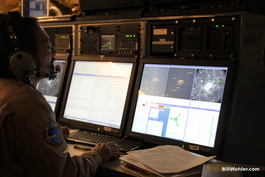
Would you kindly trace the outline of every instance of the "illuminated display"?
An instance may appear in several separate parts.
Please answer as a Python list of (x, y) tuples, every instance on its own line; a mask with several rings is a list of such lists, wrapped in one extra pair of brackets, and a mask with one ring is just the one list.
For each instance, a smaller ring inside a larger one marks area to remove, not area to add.
[(225, 132), (227, 116), (230, 107), (229, 103), (232, 93), (229, 89), (233, 87), (232, 83), (234, 79), (235, 69), (237, 61), (231, 61), (189, 60), (175, 60), (171, 58), (140, 58), (139, 63), (138, 72), (135, 84), (135, 89), (128, 120), (125, 136), (130, 137), (139, 138), (148, 143), (161, 144), (172, 144), (180, 146), (185, 149), (190, 150), (194, 150), (199, 153), (206, 154), (213, 154), (218, 155), (221, 149), (223, 132)]
[(125, 35), (125, 37), (136, 37), (136, 35)]
[(57, 53), (64, 53), (68, 50), (66, 49), (70, 49), (70, 39), (69, 35), (63, 34), (55, 34), (55, 44), (54, 46), (57, 51)]
[(225, 25), (215, 25), (216, 28), (223, 27), (225, 27)]
[(106, 51), (114, 51), (115, 47), (115, 35), (101, 35), (101, 50)]
[(89, 123), (106, 126), (114, 128), (120, 128), (122, 120), (123, 112), (129, 85), (132, 68), (132, 63), (103, 62), (80, 61), (76, 61), (75, 64), (72, 76), (64, 114), (64, 118)]

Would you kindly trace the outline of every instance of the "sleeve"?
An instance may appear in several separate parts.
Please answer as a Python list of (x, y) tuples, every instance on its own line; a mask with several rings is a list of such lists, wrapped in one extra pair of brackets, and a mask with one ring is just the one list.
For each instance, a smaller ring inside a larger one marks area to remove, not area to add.
[(85, 153), (79, 156), (75, 156), (71, 157), (69, 153), (65, 153), (65, 149), (68, 147), (63, 137), (61, 130), (57, 124), (54, 120), (54, 114), (49, 108), (40, 105), (33, 108), (23, 113), (20, 117), (20, 122), (16, 132), (17, 136), (15, 146), (17, 154), (29, 176), (48, 177), (73, 177), (94, 176), (98, 167), (102, 162), (101, 157), (94, 151)]
[[(102, 160), (99, 154), (95, 151), (89, 151), (85, 153), (84, 153), (80, 156), (73, 156), (73, 158), (76, 163), (79, 167), (81, 167), (78, 172), (79, 173), (78, 176), (94, 176), (94, 175), (96, 172), (97, 168), (102, 162)], [(89, 162), (90, 165), (87, 165), (83, 163), (85, 162)], [(91, 175), (88, 175), (89, 174)]]

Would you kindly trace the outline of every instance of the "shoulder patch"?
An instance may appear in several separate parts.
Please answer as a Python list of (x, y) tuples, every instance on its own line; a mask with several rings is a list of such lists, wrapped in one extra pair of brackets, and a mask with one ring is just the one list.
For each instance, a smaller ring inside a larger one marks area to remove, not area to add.
[(63, 139), (62, 138), (62, 134), (61, 130), (58, 125), (57, 123), (50, 123), (45, 126), (45, 132), (44, 137), (46, 141), (50, 144), (54, 146), (58, 146), (62, 144)]

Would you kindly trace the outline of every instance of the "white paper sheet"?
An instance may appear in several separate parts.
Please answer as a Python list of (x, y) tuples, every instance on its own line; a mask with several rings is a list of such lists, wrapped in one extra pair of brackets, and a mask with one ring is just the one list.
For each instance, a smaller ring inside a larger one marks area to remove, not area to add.
[(204, 163), (214, 158), (216, 156), (206, 157), (202, 157), (196, 156), (185, 150), (177, 146), (169, 145), (161, 145), (163, 146), (158, 146), (154, 148), (148, 149), (131, 151), (127, 152), (127, 154), (136, 160), (156, 171), (159, 173), (178, 173), (185, 170), (195, 167)]

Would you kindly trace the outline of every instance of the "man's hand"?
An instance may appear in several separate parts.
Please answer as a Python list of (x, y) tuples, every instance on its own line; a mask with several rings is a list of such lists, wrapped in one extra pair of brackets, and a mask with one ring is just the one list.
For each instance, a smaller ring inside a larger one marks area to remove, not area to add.
[(108, 160), (113, 159), (111, 158), (118, 159), (120, 157), (120, 153), (118, 145), (114, 144), (116, 143), (110, 142), (108, 143), (103, 143), (105, 144), (98, 143), (92, 150), (97, 152), (101, 157), (103, 162), (107, 162)]
[(70, 133), (69, 128), (67, 126), (64, 126), (60, 127), (62, 131), (62, 133), (64, 137), (64, 138), (68, 138)]

